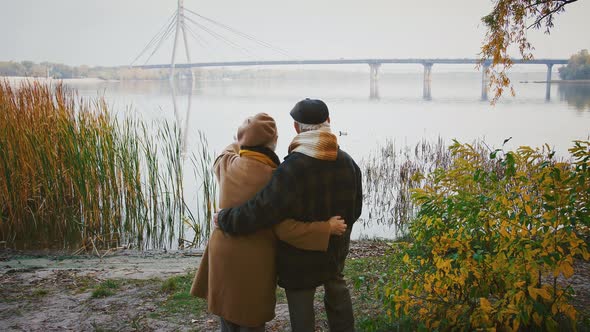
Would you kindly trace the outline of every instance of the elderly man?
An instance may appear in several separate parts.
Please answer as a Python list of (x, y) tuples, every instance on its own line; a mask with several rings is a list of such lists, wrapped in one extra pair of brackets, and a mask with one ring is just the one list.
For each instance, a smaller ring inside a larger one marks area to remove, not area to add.
[(277, 265), (278, 284), (286, 290), (289, 308), (292, 330), (296, 332), (314, 331), (315, 325), (313, 302), (316, 287), (323, 285), (325, 290), (324, 302), (331, 331), (354, 331), (354, 321), (350, 296), (342, 273), (349, 246), (352, 225), (360, 217), (362, 205), (361, 171), (352, 158), (339, 148), (336, 135), (331, 134), (329, 112), (325, 103), (320, 100), (306, 99), (297, 103), (291, 112), (297, 134), (289, 146), (289, 154), (275, 172), (268, 185), (243, 205), (221, 210), (217, 220), (219, 228), (228, 234), (248, 234), (262, 228), (270, 227), (288, 218), (304, 221), (326, 220), (335, 215), (342, 216), (349, 227), (343, 237), (331, 237), (327, 252), (309, 251), (296, 248), (279, 240)]

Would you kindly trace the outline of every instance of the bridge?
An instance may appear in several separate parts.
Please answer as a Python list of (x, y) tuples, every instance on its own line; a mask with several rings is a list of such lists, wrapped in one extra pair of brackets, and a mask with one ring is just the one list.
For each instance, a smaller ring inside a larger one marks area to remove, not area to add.
[[(399, 59), (378, 58), (350, 59), (330, 59), (255, 61), (199, 62), (192, 63), (187, 36), (192, 36), (202, 46), (208, 45), (205, 35), (252, 56), (251, 49), (227, 36), (232, 36), (244, 42), (252, 44), (256, 48), (263, 48), (291, 59), (298, 58), (279, 48), (233, 28), (227, 25), (202, 15), (185, 7), (184, 0), (178, 0), (178, 8), (168, 19), (164, 25), (140, 53), (131, 63), (131, 68), (152, 69), (170, 68), (170, 78), (174, 79), (175, 68), (191, 69), (191, 77), (194, 82), (193, 68), (222, 67), (273, 66), (300, 65), (341, 65), (364, 64), (369, 66), (370, 88), (370, 98), (379, 99), (379, 89), (378, 84), (380, 67), (384, 64), (418, 64), (424, 67), (423, 97), (427, 100), (431, 99), (431, 75), (433, 65), (458, 64), (481, 64), (482, 78), (482, 99), (487, 101), (488, 74), (491, 63), (469, 58), (455, 59), (434, 58), (426, 59), (413, 58)], [(512, 59), (513, 64), (534, 64), (547, 66), (547, 80), (546, 99), (550, 99), (550, 87), (552, 67), (557, 64), (567, 64), (568, 60), (562, 59), (535, 59), (526, 61), (517, 59)], [(171, 64), (147, 64), (154, 54), (168, 38), (174, 36)], [(182, 35), (187, 62), (183, 64), (176, 64), (176, 53), (180, 36)], [(139, 59), (149, 54), (143, 65), (134, 65)]]
[[(189, 69), (194, 68), (227, 67), (270, 66), (303, 65), (341, 65), (364, 64), (369, 66), (370, 88), (370, 99), (379, 99), (379, 89), (378, 84), (380, 67), (384, 64), (416, 64), (424, 66), (423, 91), (423, 97), (427, 100), (431, 99), (431, 75), (433, 65), (458, 64), (470, 64), (475, 65), (479, 63), (478, 59), (461, 58), (457, 59), (433, 58), (426, 59), (414, 58), (389, 59), (385, 58), (379, 58), (373, 59), (368, 58), (364, 59), (328, 59), (294, 60), (254, 61), (203, 62), (179, 64), (156, 64), (132, 66), (133, 68), (150, 69), (179, 68)], [(547, 70), (546, 81), (547, 79), (546, 99), (550, 99), (550, 84), (552, 76), (552, 69), (554, 65), (565, 64), (569, 63), (567, 59), (538, 59), (528, 60), (512, 59), (513, 64), (540, 65), (547, 65)], [(492, 62), (486, 61), (481, 65), (482, 77), (482, 100), (487, 100), (488, 75), (488, 69)]]

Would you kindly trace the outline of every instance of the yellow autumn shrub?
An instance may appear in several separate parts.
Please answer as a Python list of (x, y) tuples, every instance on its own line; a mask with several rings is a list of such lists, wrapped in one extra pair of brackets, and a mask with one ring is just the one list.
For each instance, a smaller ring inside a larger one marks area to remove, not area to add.
[(414, 191), (413, 198), (420, 207), (418, 215), (410, 227), (410, 234), (414, 241), (408, 248), (403, 259), (407, 272), (384, 287), (392, 319), (412, 318), (421, 328), (443, 330), (491, 330), (512, 331), (527, 329), (555, 330), (565, 326), (575, 328), (576, 311), (570, 302), (573, 291), (567, 283), (576, 272), (575, 259), (590, 259), (586, 240), (590, 223), (590, 141), (576, 141), (570, 151), (571, 157), (567, 163), (558, 161), (548, 147), (537, 149), (524, 147), (508, 152), (496, 150), (488, 158), (469, 145), (456, 142), (450, 147), (454, 163), (446, 170), (438, 170), (429, 175), (428, 185)]

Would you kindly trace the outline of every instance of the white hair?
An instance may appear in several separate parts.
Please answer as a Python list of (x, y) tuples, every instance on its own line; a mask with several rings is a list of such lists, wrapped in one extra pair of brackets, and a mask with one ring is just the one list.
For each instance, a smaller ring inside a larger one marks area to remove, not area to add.
[(330, 128), (330, 123), (327, 119), (325, 122), (318, 124), (306, 124), (295, 121), (297, 122), (299, 126), (300, 132), (304, 132), (321, 129), (322, 128)]

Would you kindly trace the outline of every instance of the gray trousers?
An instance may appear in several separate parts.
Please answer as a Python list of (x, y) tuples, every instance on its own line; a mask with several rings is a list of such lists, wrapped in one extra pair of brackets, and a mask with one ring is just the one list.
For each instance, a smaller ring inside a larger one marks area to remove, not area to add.
[[(337, 278), (330, 280), (324, 284), (325, 293), (324, 298), (325, 310), (326, 310), (330, 332), (350, 332), (354, 331), (354, 319), (350, 294), (342, 275), (340, 274)], [(288, 302), (289, 311), (291, 326), (293, 332), (311, 332), (315, 331), (315, 315), (313, 303), (316, 289), (311, 287), (311, 289), (295, 290), (285, 290)]]
[(226, 320), (221, 317), (220, 318), (220, 331), (223, 332), (264, 332), (265, 330), (265, 325), (264, 325), (257, 327), (246, 327), (235, 324)]

